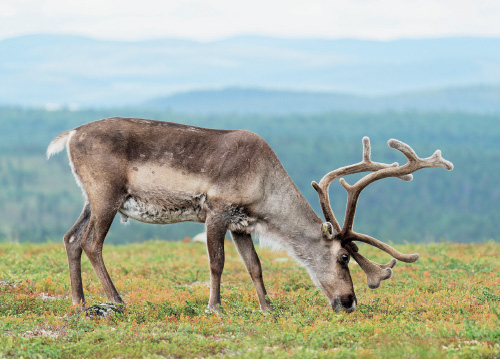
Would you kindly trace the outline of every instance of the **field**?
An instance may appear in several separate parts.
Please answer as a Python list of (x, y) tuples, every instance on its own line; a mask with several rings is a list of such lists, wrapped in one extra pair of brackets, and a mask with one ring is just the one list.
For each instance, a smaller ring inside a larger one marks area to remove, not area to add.
[[(413, 264), (397, 263), (393, 277), (376, 290), (368, 289), (364, 274), (354, 262), (350, 266), (358, 301), (358, 310), (350, 314), (332, 312), (323, 294), (314, 287), (307, 273), (285, 254), (258, 249), (263, 266), (265, 283), (276, 308), (275, 313), (263, 315), (260, 311), (251, 281), (231, 242), (226, 241), (226, 265), (224, 270), (222, 293), (223, 311), (219, 317), (205, 312), (209, 291), (208, 285), (209, 275), (206, 251), (203, 244), (174, 242), (152, 241), (144, 243), (104, 247), (104, 257), (111, 276), (127, 304), (125, 312), (102, 319), (92, 319), (71, 306), (69, 279), (63, 243), (33, 244), (0, 243), (0, 358), (36, 357), (65, 358), (185, 358), (235, 357), (250, 358), (362, 358), (366, 357), (389, 358), (500, 358), (500, 244), (496, 242), (470, 245), (447, 243), (396, 246), (398, 250), (421, 253), (421, 259)], [(88, 304), (96, 304), (107, 301), (89, 263), (85, 258), (83, 276)], [(371, 259), (386, 263), (388, 255), (362, 245), (361, 250)]]

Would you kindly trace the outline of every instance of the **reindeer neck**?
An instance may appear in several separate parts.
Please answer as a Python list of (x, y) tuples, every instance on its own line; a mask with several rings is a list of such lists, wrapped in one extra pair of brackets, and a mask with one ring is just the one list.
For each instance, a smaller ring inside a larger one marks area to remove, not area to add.
[[(322, 221), (316, 214), (312, 208), (283, 168), (272, 174), (277, 177), (266, 182), (273, 184), (265, 189), (265, 198), (261, 206), (263, 222), (261, 228), (263, 233), (258, 233), (262, 236), (268, 237), (273, 241), (278, 241), (283, 246), (292, 247), (301, 246), (317, 239), (320, 232), (320, 226)], [(280, 182), (279, 186), (273, 185)], [(271, 242), (270, 246), (275, 246)]]

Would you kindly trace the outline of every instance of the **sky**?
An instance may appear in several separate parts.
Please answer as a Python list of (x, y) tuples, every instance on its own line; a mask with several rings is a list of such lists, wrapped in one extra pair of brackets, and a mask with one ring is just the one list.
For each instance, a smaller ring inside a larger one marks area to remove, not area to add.
[(457, 36), (477, 36), (500, 37), (500, 0), (256, 0), (248, 1), (226, 0), (139, 0), (75, 0), (0, 0), (0, 40), (17, 36), (42, 33), (59, 34), (75, 34), (101, 39), (125, 41), (164, 38), (179, 38), (200, 41), (209, 41), (247, 34), (297, 38), (356, 38), (382, 40), (406, 38)]

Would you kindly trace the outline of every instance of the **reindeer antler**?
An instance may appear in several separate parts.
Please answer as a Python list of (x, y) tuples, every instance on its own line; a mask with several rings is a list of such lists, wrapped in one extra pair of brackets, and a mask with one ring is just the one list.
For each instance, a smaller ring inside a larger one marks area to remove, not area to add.
[[(371, 161), (370, 155), (371, 151), (369, 138), (365, 136), (362, 141), (363, 143), (363, 158), (361, 162), (352, 165), (339, 168), (326, 174), (321, 180), (319, 184), (314, 181), (311, 184), (318, 193), (322, 209), (326, 220), (332, 224), (337, 232), (340, 233), (341, 229), (339, 224), (334, 215), (330, 205), (329, 194), (328, 190), (331, 183), (336, 179), (346, 175), (370, 171), (377, 171), (381, 169), (398, 166), (398, 163), (388, 164), (375, 162)], [(405, 176), (397, 176), (401, 179), (407, 181), (412, 181), (412, 175), (407, 175)]]
[[(388, 164), (373, 162), (370, 157), (370, 143), (368, 137), (363, 137), (363, 160), (356, 164), (339, 168), (325, 175), (318, 184), (312, 181), (312, 185), (318, 193), (322, 209), (326, 220), (331, 222), (336, 232), (336, 238), (342, 241), (351, 254), (368, 276), (368, 284), (371, 288), (379, 286), (381, 280), (389, 278), (392, 273), (391, 269), (395, 264), (394, 260), (386, 265), (380, 265), (365, 258), (358, 253), (357, 248), (352, 241), (360, 241), (374, 246), (390, 254), (394, 257), (404, 262), (415, 262), (418, 258), (418, 254), (404, 254), (399, 252), (392, 247), (376, 239), (352, 230), (357, 202), (361, 191), (370, 184), (380, 179), (390, 177), (396, 177), (406, 181), (411, 181), (413, 172), (426, 167), (439, 167), (449, 170), (453, 170), (453, 164), (443, 158), (439, 149), (430, 157), (422, 159), (418, 157), (411, 147), (400, 141), (392, 139), (387, 142), (389, 146), (402, 152), (409, 161), (401, 167), (396, 163)], [(341, 177), (340, 182), (346, 190), (348, 195), (344, 224), (341, 228), (333, 213), (330, 203), (328, 191), (330, 184), (336, 179), (343, 176), (368, 171), (372, 172), (359, 180), (356, 184), (351, 186)]]

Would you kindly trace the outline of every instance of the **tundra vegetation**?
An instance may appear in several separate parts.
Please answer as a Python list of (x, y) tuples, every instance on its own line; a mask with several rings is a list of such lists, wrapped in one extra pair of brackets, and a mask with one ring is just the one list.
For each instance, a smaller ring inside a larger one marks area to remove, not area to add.
[[(104, 247), (109, 269), (127, 304), (124, 314), (115, 313), (106, 318), (91, 318), (71, 305), (67, 261), (62, 243), (32, 244), (0, 243), (0, 357), (81, 358), (181, 358), (239, 357), (244, 358), (361, 358), (365, 357), (450, 358), (494, 358), (500, 355), (500, 243), (491, 241), (481, 244), (457, 244), (444, 242), (424, 245), (408, 244), (395, 247), (403, 252), (420, 252), (420, 260), (410, 265), (398, 262), (394, 276), (375, 290), (367, 288), (365, 273), (352, 261), (351, 272), (359, 303), (354, 313), (333, 313), (326, 299), (311, 281), (307, 273), (284, 253), (257, 249), (261, 258), (269, 294), (276, 309), (274, 313), (262, 314), (253, 286), (232, 242), (225, 240), (227, 253), (222, 286), (223, 309), (219, 317), (205, 311), (209, 293), (209, 274), (206, 249), (203, 244), (159, 241)], [(83, 273), (85, 289), (90, 304), (107, 301), (88, 259), (83, 258)], [(388, 260), (388, 255), (367, 245), (361, 245), (364, 254), (380, 263)]]

